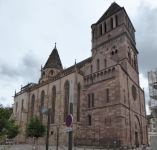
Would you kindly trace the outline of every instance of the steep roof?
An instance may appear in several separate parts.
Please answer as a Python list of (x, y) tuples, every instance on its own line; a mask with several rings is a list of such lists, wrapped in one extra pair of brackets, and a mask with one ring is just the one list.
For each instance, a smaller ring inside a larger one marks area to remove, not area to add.
[(56, 47), (56, 43), (55, 42), (55, 46), (48, 59), (43, 69), (48, 68), (58, 68), (62, 69), (62, 65), (58, 52)]
[(115, 13), (122, 8), (123, 7), (121, 7), (116, 3), (115, 2), (111, 4), (111, 5), (107, 10), (97, 22), (97, 24), (101, 22), (107, 18)]
[[(76, 66), (79, 70), (80, 68), (81, 70), (82, 66), (83, 68), (86, 63), (90, 63), (92, 61), (92, 57), (90, 57), (76, 64)], [(62, 71), (64, 72), (75, 67), (75, 65), (72, 66)]]

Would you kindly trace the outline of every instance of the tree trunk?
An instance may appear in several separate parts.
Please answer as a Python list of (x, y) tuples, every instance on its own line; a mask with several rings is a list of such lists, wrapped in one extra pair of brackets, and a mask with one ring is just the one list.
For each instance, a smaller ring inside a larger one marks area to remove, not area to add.
[(35, 138), (35, 150), (38, 150), (38, 138)]

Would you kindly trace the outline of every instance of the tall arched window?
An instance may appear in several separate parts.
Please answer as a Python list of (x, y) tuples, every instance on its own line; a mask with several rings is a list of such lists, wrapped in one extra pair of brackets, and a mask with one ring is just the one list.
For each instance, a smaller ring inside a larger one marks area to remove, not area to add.
[(109, 90), (107, 88), (106, 93), (107, 91), (107, 103), (109, 103)]
[(113, 29), (113, 18), (111, 18), (111, 29)]
[(89, 126), (91, 126), (91, 115), (89, 115)]
[(106, 21), (104, 24), (104, 31), (106, 34), (107, 29), (106, 31)]
[[(44, 91), (42, 91), (41, 96), (41, 106), (44, 107), (44, 99), (45, 95)], [(43, 121), (43, 114), (40, 113), (40, 120)]]
[(91, 73), (93, 73), (93, 66), (91, 64)]
[(80, 82), (78, 85), (77, 99), (77, 120), (79, 123), (80, 119)]
[(107, 66), (107, 62), (105, 58), (104, 63), (104, 68), (108, 67)]
[(116, 14), (115, 18), (116, 22), (116, 28), (118, 25), (118, 16)]
[(118, 50), (116, 48), (115, 53), (115, 60), (117, 63), (118, 59)]
[(90, 94), (88, 94), (88, 108), (90, 108)]
[(35, 99), (35, 95), (33, 93), (32, 97), (31, 110), (31, 117), (33, 117), (34, 111), (34, 107)]
[(51, 124), (54, 124), (55, 114), (55, 108), (56, 94), (56, 87), (54, 86), (52, 90), (52, 104), (51, 117)]
[(68, 116), (69, 110), (69, 83), (70, 82), (66, 81), (65, 86), (65, 102), (64, 115), (64, 121), (65, 121), (67, 114)]
[(100, 25), (100, 35), (102, 35), (102, 25)]
[(99, 59), (97, 59), (97, 70), (99, 70)]
[(94, 107), (94, 93), (92, 93), (92, 107)]

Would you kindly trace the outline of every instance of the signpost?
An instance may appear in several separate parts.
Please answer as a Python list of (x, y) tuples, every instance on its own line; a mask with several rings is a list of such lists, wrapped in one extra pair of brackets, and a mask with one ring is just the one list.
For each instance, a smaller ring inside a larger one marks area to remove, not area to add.
[(39, 105), (39, 111), (38, 109), (39, 113), (40, 113), (44, 114), (48, 116), (48, 120), (47, 131), (47, 139), (46, 146), (46, 150), (48, 150), (49, 142), (49, 133), (50, 119), (50, 109), (51, 108), (47, 109)]

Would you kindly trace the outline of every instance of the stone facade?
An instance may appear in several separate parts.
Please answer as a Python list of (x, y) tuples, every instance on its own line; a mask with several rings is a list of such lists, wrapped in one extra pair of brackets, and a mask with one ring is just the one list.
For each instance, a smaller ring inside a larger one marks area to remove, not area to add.
[[(44, 108), (55, 108), (52, 114), (55, 114), (54, 119), (54, 123), (50, 123), (50, 145), (56, 145), (57, 124), (59, 120), (59, 145), (68, 145), (68, 132), (66, 132), (65, 115), (65, 110), (70, 111), (69, 107), (69, 94), (66, 93), (71, 91), (66, 89), (72, 79), (74, 82), (74, 92), (73, 115), (73, 145), (78, 144), (88, 144), (88, 139), (93, 138), (97, 140), (101, 143), (106, 142), (106, 145), (113, 145), (115, 140), (118, 145), (141, 146), (139, 145), (148, 143), (147, 122), (146, 116), (145, 99), (144, 91), (140, 88), (139, 81), (138, 60), (137, 56), (138, 52), (136, 48), (135, 35), (135, 30), (124, 8), (115, 3), (113, 3), (100, 19), (96, 23), (91, 26), (92, 30), (92, 56), (83, 61), (63, 70), (62, 66), (56, 46), (55, 47), (45, 65), (41, 70), (41, 77), (39, 80), (38, 84), (29, 84), (21, 89), (20, 93), (15, 93), (14, 104), (14, 111), (12, 116), (17, 116), (18, 122), (16, 123), (23, 125), (23, 132), (25, 129), (24, 123), (28, 122), (32, 112), (40, 117), (38, 110), (39, 105), (41, 105), (41, 94), (44, 90)], [(16, 139), (19, 142), (24, 142), (28, 143), (33, 142), (33, 139), (25, 139), (23, 135), (18, 135)], [(53, 89), (55, 86), (56, 92), (55, 103), (53, 103)], [(44, 144), (45, 142), (45, 138), (39, 139), (39, 143)], [(42, 120), (47, 124), (47, 118), (45, 115)], [(35, 95), (35, 101), (32, 105), (32, 96)]]

